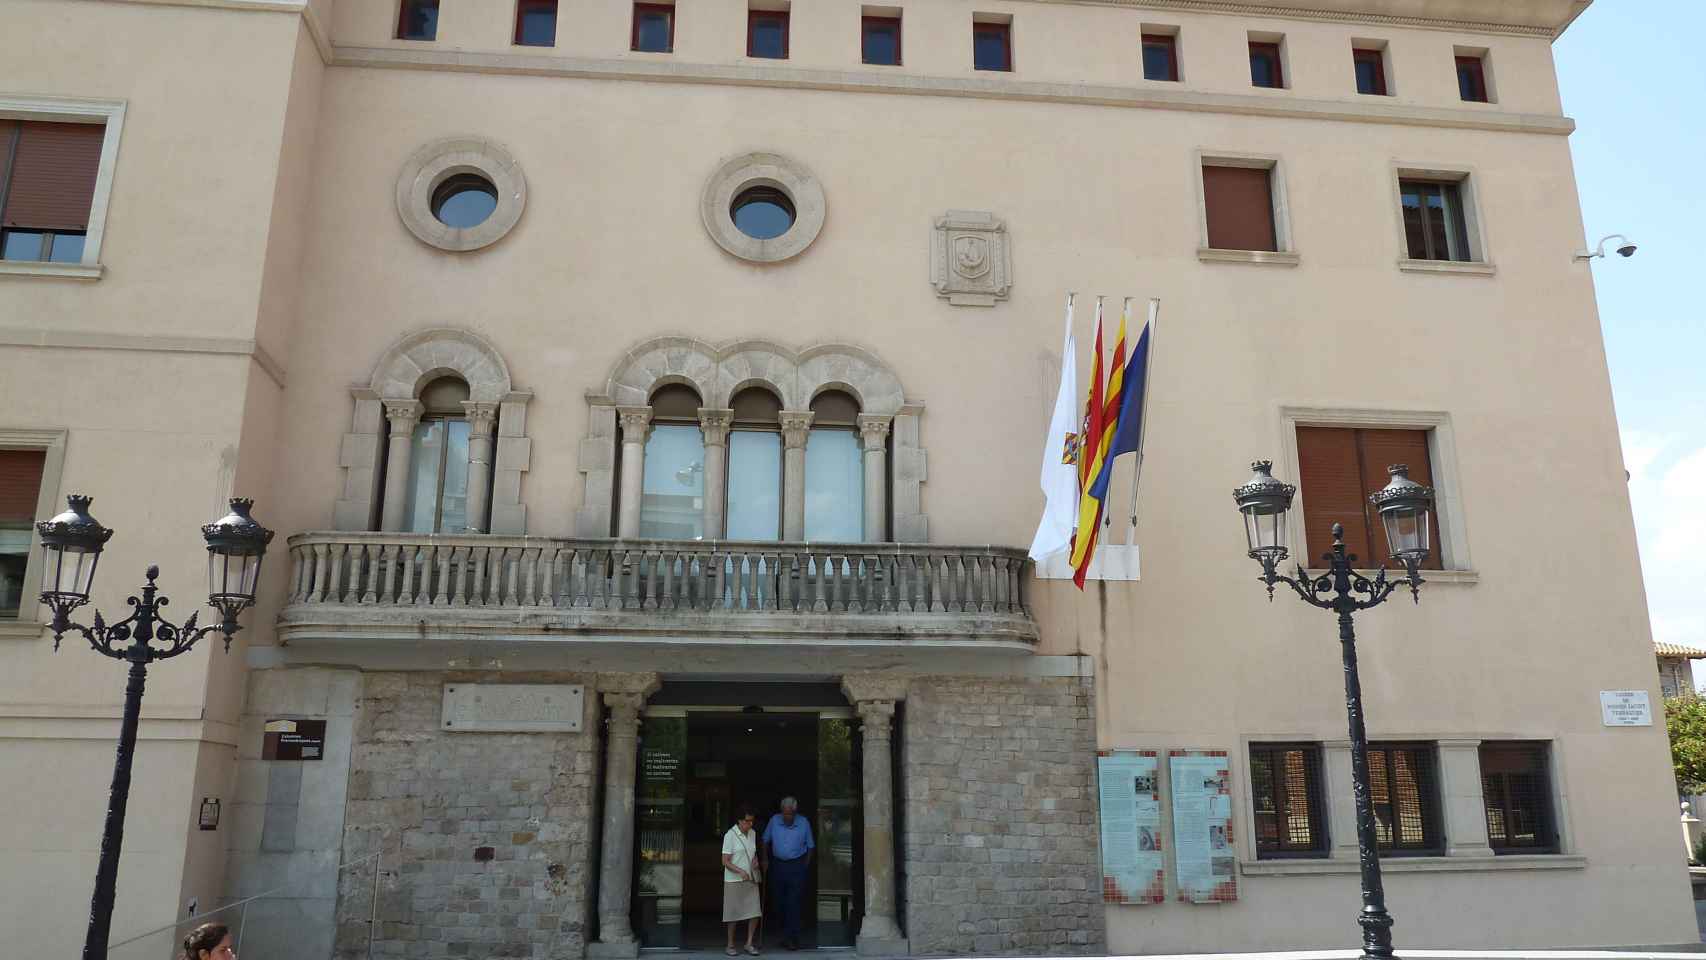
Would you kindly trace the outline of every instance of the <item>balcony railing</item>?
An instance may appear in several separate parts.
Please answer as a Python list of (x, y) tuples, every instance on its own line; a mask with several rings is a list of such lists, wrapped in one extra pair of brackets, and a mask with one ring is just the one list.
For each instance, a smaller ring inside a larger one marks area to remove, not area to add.
[[(492, 630), (520, 625), (538, 633), (568, 628), (603, 633), (681, 631), (684, 625), (712, 623), (712, 632), (738, 632), (730, 617), (757, 624), (764, 617), (810, 621), (818, 632), (974, 637), (1034, 643), (1037, 632), (1025, 600), (1025, 551), (1009, 547), (878, 543), (821, 543), (588, 539), (341, 532), (300, 534), (289, 539), (290, 587), (280, 626), (288, 643), (292, 625), (400, 621), (432, 623), (488, 623)], [(778, 622), (763, 630), (792, 629)]]

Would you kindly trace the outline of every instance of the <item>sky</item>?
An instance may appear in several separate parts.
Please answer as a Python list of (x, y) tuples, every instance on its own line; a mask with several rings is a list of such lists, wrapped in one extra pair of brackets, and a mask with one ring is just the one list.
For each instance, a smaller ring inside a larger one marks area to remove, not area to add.
[[(1582, 209), (1590, 245), (1605, 234), (1624, 233), (1640, 246), (1630, 260), (1611, 255), (1592, 264), (1631, 497), (1654, 639), (1706, 648), (1706, 353), (1706, 311), (1693, 288), (1706, 264), (1706, 249), (1698, 226), (1706, 217), (1706, 57), (1699, 56), (1699, 38), (1706, 33), (1706, 0), (1598, 0), (1553, 44), (1565, 113), (1578, 123), (1571, 143)], [(1706, 662), (1697, 662), (1696, 683), (1706, 682)]]

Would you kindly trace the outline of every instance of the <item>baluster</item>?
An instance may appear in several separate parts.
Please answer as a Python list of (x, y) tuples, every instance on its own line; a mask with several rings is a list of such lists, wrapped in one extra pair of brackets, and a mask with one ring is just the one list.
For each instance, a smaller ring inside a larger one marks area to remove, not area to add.
[(744, 551), (736, 556), (734, 571), (736, 579), (736, 588), (733, 594), (734, 608), (738, 610), (750, 610), (754, 608), (756, 597), (757, 561), (756, 555)]
[(607, 593), (609, 584), (607, 577), (606, 562), (608, 551), (601, 549), (595, 549), (589, 552), (585, 566), (587, 582), (588, 606), (602, 610), (608, 606)]
[(521, 564), (523, 588), (520, 601), (523, 606), (537, 606), (542, 592), (539, 584), (540, 572), (546, 566), (542, 562), (544, 558), (544, 548), (528, 547), (521, 548)]
[(792, 583), (795, 572), (798, 567), (798, 554), (791, 552), (779, 553), (777, 559), (777, 610), (782, 611), (793, 611), (796, 607), (795, 591)]
[(389, 604), (393, 603), (396, 595), (399, 573), (401, 546), (385, 545), (378, 548), (380, 552), (380, 562), (384, 569), (385, 584), (382, 591), (378, 598), (378, 602)]
[(711, 565), (710, 578), (714, 585), (707, 599), (707, 609), (723, 609), (726, 605), (727, 571), (726, 567), (730, 555), (712, 551), (708, 559)]
[(864, 558), (849, 552), (846, 556), (846, 601), (843, 608), (850, 613), (862, 612), (864, 605), (862, 599), (863, 581), (866, 574), (862, 565)]
[(450, 604), (452, 548), (442, 545), (434, 545), (433, 551), (437, 569), (437, 582), (435, 588), (434, 605), (446, 605)]
[(291, 568), (290, 583), (286, 596), (286, 604), (300, 602), (303, 583), (305, 560), (305, 548), (300, 546), (290, 548), (288, 558)]
[(814, 552), (808, 555), (811, 564), (814, 583), (814, 596), (811, 608), (813, 612), (826, 612), (830, 609), (827, 597), (827, 569), (828, 555)]
[(397, 546), (396, 553), (387, 593), (399, 606), (413, 603), (413, 583), (415, 546), (406, 544)]
[(330, 571), (327, 580), (326, 602), (335, 603), (341, 602), (342, 590), (343, 563), (345, 551), (345, 545), (341, 543), (335, 543), (327, 545), (331, 561)]
[(319, 603), (324, 602), (327, 581), (328, 551), (326, 544), (312, 544), (311, 549), (313, 554), (314, 570), (311, 587), (305, 602), (312, 603)]
[(642, 551), (638, 553), (632, 550), (623, 550), (624, 581), (625, 587), (622, 604), (624, 609), (639, 609), (641, 605), (640, 596), (641, 564)]
[(984, 552), (976, 557), (976, 567), (978, 611), (982, 613), (995, 611), (994, 601), (993, 556)]
[(893, 571), (895, 578), (895, 611), (900, 612), (910, 612), (914, 609), (911, 598), (912, 584), (915, 579), (912, 570), (913, 565), (910, 554), (896, 554), (894, 558)]
[(943, 572), (942, 567), (938, 565), (938, 557), (927, 553), (920, 556), (920, 562), (928, 567), (928, 590), (930, 595), (928, 608), (930, 612), (946, 612), (947, 608), (944, 602), (943, 587)]
[(571, 607), (588, 607), (591, 603), (591, 587), (588, 579), (591, 551), (575, 548), (568, 559), (569, 579), (569, 598)]
[(952, 595), (949, 600), (949, 610), (957, 612), (975, 612), (975, 605), (969, 596), (968, 588), (969, 584), (967, 559), (963, 554), (948, 554), (948, 570), (951, 583)]
[(780, 587), (781, 553), (764, 553), (761, 557), (764, 569), (763, 582), (763, 610), (772, 612), (780, 610)]
[[(380, 565), (379, 561), (380, 545), (369, 544), (359, 547), (366, 573), (366, 589), (361, 591), (359, 582), (355, 583), (356, 591), (352, 596), (358, 595), (360, 604), (369, 605), (377, 603), (377, 576)], [(356, 580), (356, 571), (352, 566), (352, 580)]]
[[(500, 603), (507, 607), (516, 607), (521, 605), (520, 581), (523, 548), (519, 547), (508, 547), (493, 550), (499, 558), (494, 563), (502, 563), (501, 567), (494, 566), (494, 574), (490, 600), (494, 605)], [(501, 570), (504, 580), (501, 601), (497, 579), (497, 570)]]
[(640, 553), (640, 563), (644, 573), (644, 581), (642, 591), (641, 609), (654, 610), (659, 608), (658, 589), (658, 572), (656, 566), (661, 559), (662, 555), (661, 551), (654, 553), (642, 549)]
[(1008, 572), (1009, 558), (999, 555), (992, 558), (992, 587), (994, 610), (1002, 613), (1009, 612), (1011, 608), (1008, 590)]
[(897, 608), (895, 576), (898, 564), (894, 555), (890, 554), (882, 554), (879, 561), (880, 567), (878, 574), (881, 581), (881, 593), (880, 610), (884, 612), (894, 612)]

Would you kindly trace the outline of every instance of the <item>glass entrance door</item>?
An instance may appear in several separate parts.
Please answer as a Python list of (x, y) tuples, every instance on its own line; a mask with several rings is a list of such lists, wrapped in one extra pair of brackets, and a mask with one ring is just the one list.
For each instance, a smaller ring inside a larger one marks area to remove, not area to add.
[(637, 856), (636, 861), (635, 924), (641, 943), (652, 947), (678, 947), (682, 945), (684, 854), (686, 818), (685, 786), (687, 742), (687, 716), (644, 716), (640, 732), (636, 817)]
[(860, 740), (855, 719), (820, 715), (818, 723), (816, 842), (816, 921), (818, 947), (853, 946), (863, 905), (862, 840), (860, 833), (861, 761)]

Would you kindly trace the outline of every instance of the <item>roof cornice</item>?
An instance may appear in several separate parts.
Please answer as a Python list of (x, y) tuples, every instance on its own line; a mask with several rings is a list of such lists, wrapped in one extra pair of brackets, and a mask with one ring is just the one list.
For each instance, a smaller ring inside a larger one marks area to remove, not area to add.
[(1555, 39), (1591, 4), (1593, 0), (1499, 0), (1496, 4), (1481, 0), (1034, 0), (1034, 2), (1100, 5), (1167, 11), (1357, 23)]

